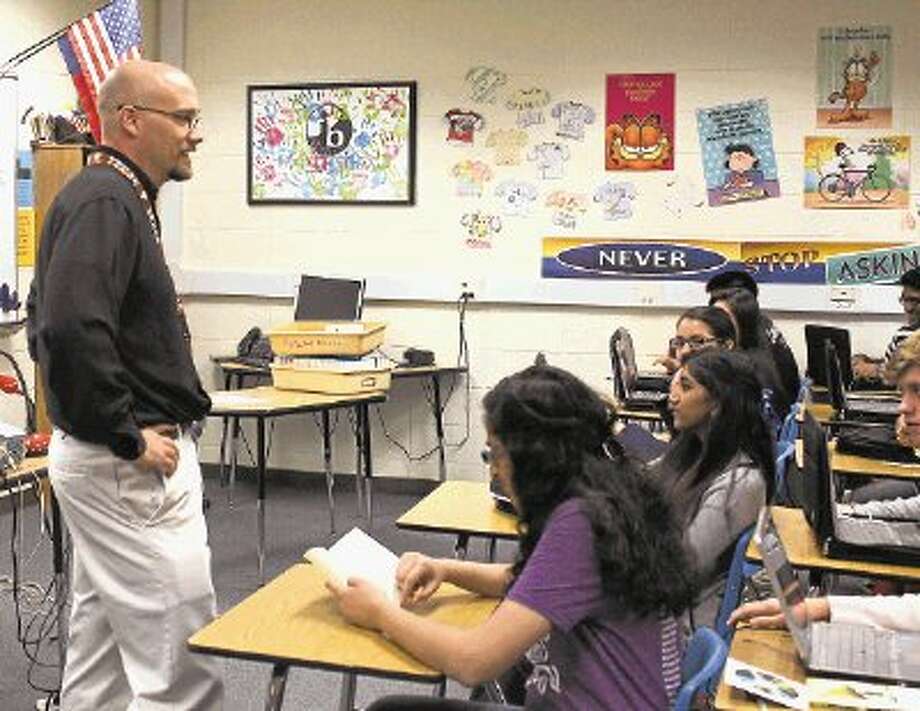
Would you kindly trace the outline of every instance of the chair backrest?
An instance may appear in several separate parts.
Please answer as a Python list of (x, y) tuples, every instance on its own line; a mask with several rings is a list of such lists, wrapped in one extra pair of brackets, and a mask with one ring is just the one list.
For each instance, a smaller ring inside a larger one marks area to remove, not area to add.
[(614, 394), (617, 399), (622, 402), (628, 397), (632, 388), (632, 383), (628, 382), (630, 375), (629, 353), (632, 348), (632, 341), (629, 332), (624, 328), (620, 327), (615, 330), (609, 341), (609, 353), (614, 386)]
[(706, 626), (696, 630), (689, 642), (682, 661), (681, 670), (682, 684), (673, 707), (674, 711), (690, 711), (693, 700), (697, 693), (713, 686), (721, 671), (728, 653), (728, 647), (716, 632)]
[(775, 466), (775, 479), (774, 502), (785, 504), (789, 501), (789, 497), (786, 484), (786, 472), (790, 462), (795, 454), (795, 439), (791, 441), (785, 442), (779, 442), (777, 448), (777, 456)]
[(738, 607), (745, 579), (754, 573), (758, 567), (754, 564), (748, 564), (745, 559), (745, 552), (748, 546), (754, 527), (752, 526), (740, 535), (735, 545), (722, 599), (714, 624), (715, 631), (721, 639), (730, 642), (734, 630), (728, 624), (728, 620), (732, 612)]

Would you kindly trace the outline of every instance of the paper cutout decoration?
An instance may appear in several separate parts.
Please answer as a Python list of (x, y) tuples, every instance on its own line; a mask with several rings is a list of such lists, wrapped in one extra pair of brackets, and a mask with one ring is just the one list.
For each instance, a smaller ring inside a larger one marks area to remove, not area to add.
[(475, 132), (483, 129), (486, 121), (479, 113), (458, 108), (453, 108), (447, 112), (444, 117), (448, 125), (447, 143), (469, 145), (474, 143)]
[(685, 177), (674, 177), (667, 181), (666, 186), (667, 190), (664, 200), (664, 207), (675, 217), (679, 219), (683, 216), (686, 207), (702, 208), (706, 201), (698, 196), (702, 194), (698, 183)]
[(457, 179), (456, 186), (456, 195), (463, 197), (481, 197), (484, 189), (484, 184), (493, 177), (492, 169), (484, 162), (476, 160), (465, 160), (455, 164), (452, 169), (452, 175)]
[(519, 129), (504, 129), (490, 132), (485, 146), (495, 149), (495, 165), (517, 165), (521, 163), (521, 152), (527, 141), (527, 133)]
[(556, 135), (560, 137), (579, 141), (583, 141), (584, 137), (585, 126), (595, 122), (595, 113), (593, 109), (583, 103), (571, 101), (564, 101), (554, 105), (551, 111), (552, 117), (558, 120)]
[(603, 213), (604, 219), (611, 220), (627, 219), (633, 217), (633, 202), (637, 195), (635, 185), (630, 182), (619, 182), (609, 181), (597, 187), (594, 193), (593, 199), (595, 203), (600, 203), (603, 207)]
[(780, 196), (780, 191), (768, 107), (765, 98), (696, 110), (709, 206), (717, 206)]
[(567, 191), (557, 190), (548, 195), (545, 202), (546, 206), (554, 209), (552, 220), (554, 225), (569, 229), (575, 229), (577, 222), (577, 218), (585, 213), (587, 209), (587, 199), (584, 194), (572, 193)]
[(892, 30), (890, 26), (822, 27), (818, 33), (817, 66), (817, 127), (822, 128), (890, 128), (892, 124), (892, 69), (894, 65), (892, 53)]
[(464, 243), (469, 247), (477, 249), (488, 249), (492, 247), (492, 237), (503, 229), (501, 219), (496, 215), (476, 210), (478, 211), (465, 213), (461, 219), (461, 225), (465, 228), (467, 236)]
[(804, 204), (806, 208), (831, 209), (863, 208), (874, 209), (903, 209), (909, 207), (910, 177), (910, 135), (889, 135), (857, 139), (823, 135), (805, 137), (804, 164), (805, 173)]
[(474, 66), (467, 72), (465, 79), (470, 86), (469, 94), (472, 101), (479, 103), (486, 103), (491, 104), (495, 102), (499, 89), (506, 84), (508, 79), (507, 74), (495, 68), (486, 66)]
[(536, 164), (538, 175), (542, 180), (559, 179), (564, 178), (564, 163), (570, 159), (570, 151), (568, 147), (558, 142), (542, 142), (532, 147), (527, 156), (528, 160)]
[(510, 216), (527, 216), (531, 214), (531, 209), (538, 196), (537, 187), (532, 183), (515, 180), (506, 180), (498, 184), (494, 194), (502, 204), (503, 214)]
[(526, 128), (532, 125), (541, 125), (545, 122), (542, 110), (550, 101), (550, 96), (547, 90), (539, 87), (531, 87), (513, 90), (506, 101), (506, 107), (513, 111), (517, 111), (516, 125), (520, 128)]
[(606, 79), (605, 167), (609, 171), (626, 170), (631, 171), (672, 170), (674, 166), (675, 115), (675, 74), (609, 74)]

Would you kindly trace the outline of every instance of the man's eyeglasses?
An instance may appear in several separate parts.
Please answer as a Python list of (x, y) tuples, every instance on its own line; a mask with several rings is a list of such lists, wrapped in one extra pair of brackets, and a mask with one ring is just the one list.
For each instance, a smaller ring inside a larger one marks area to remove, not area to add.
[(147, 106), (130, 104), (119, 105), (118, 110), (125, 108), (129, 108), (138, 111), (154, 113), (169, 117), (185, 125), (190, 132), (195, 130), (201, 126), (201, 114), (196, 110), (182, 110), (170, 111)]
[(713, 337), (694, 336), (687, 338), (677, 336), (670, 339), (669, 344), (670, 349), (674, 351), (687, 347), (694, 351), (704, 348), (713, 343), (721, 342), (719, 338)]
[(901, 304), (910, 308), (913, 308), (920, 304), (920, 297), (913, 297), (901, 295), (898, 299)]
[(480, 455), (483, 463), (487, 465), (491, 464), (493, 460), (493, 453), (488, 447), (481, 450)]

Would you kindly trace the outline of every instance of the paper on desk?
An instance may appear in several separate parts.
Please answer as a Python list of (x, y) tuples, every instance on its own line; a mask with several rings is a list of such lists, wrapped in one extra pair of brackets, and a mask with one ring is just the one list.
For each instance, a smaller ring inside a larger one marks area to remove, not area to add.
[(337, 585), (344, 586), (349, 577), (365, 579), (379, 588), (394, 602), (398, 601), (398, 594), (396, 588), (396, 573), (398, 559), (396, 555), (362, 530), (355, 527), (327, 549), (318, 547), (311, 548), (304, 553), (304, 558), (319, 569), (326, 577)]
[(808, 697), (813, 707), (852, 708), (870, 710), (905, 710), (920, 709), (920, 689), (842, 679), (809, 677), (806, 682)]
[(224, 391), (220, 392), (211, 393), (212, 407), (218, 408), (223, 407), (243, 406), (250, 405), (254, 402), (253, 398), (245, 394), (241, 394), (233, 392)]
[(729, 657), (726, 662), (723, 679), (731, 686), (790, 708), (808, 710), (808, 697), (805, 685), (757, 667), (749, 665)]

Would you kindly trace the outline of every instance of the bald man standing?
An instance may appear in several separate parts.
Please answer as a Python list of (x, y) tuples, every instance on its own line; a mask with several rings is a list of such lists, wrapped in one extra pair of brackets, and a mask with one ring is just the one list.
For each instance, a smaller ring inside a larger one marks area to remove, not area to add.
[(158, 189), (168, 180), (185, 181), (192, 176), (191, 156), (200, 142), (198, 94), (190, 78), (174, 66), (136, 60), (118, 67), (100, 88), (98, 106), (102, 127), (102, 145), (89, 156), (87, 167), (61, 190), (45, 219), (30, 314), (30, 345), (41, 366), (54, 430), (50, 451), (49, 474), (73, 541), (73, 604), (61, 702), (63, 711), (145, 709), (220, 709), (223, 692), (216, 664), (208, 657), (187, 653), (187, 637), (216, 615), (195, 437), (197, 424), (211, 407), (193, 365), (186, 322), (161, 247), (156, 201)]

